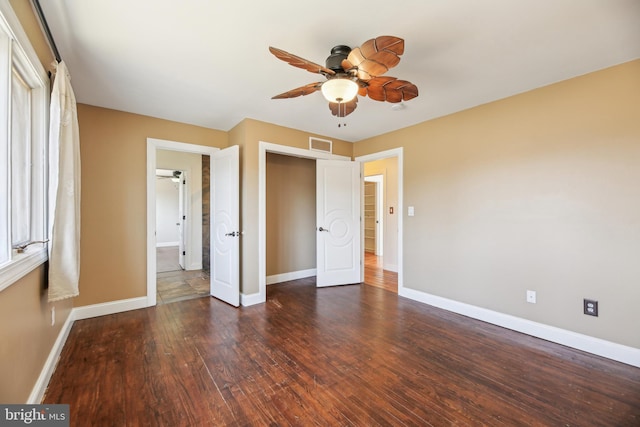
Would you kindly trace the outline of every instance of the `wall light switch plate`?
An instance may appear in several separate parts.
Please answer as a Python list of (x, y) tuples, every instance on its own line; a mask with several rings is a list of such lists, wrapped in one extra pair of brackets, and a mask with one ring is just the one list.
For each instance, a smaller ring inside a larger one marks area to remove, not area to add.
[(527, 289), (526, 295), (526, 299), (528, 303), (536, 304), (536, 291), (528, 290)]
[(413, 216), (415, 215), (415, 211), (414, 206), (409, 206), (408, 209), (408, 216)]

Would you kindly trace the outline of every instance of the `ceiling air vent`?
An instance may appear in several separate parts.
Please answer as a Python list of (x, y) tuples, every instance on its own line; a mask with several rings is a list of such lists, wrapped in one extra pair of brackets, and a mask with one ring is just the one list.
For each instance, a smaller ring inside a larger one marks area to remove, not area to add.
[(310, 150), (326, 152), (327, 153), (332, 153), (332, 141), (313, 137), (309, 137), (309, 148)]

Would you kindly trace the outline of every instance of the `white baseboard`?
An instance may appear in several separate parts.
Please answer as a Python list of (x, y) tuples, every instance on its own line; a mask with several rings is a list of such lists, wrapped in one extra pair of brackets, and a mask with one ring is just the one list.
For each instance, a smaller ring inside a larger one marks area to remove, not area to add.
[(397, 273), (398, 272), (398, 268), (397, 264), (384, 264), (384, 261), (383, 264), (383, 269), (389, 271)]
[(147, 297), (140, 297), (123, 300), (74, 308), (73, 308), (60, 331), (56, 340), (50, 351), (46, 361), (28, 399), (27, 404), (38, 404), (41, 402), (51, 377), (55, 369), (59, 357), (68, 337), (70, 331), (75, 321), (85, 319), (147, 307)]
[(198, 270), (202, 270), (203, 268), (203, 266), (201, 262), (197, 263), (191, 263), (185, 270), (189, 271)]
[(266, 278), (266, 285), (269, 285), (283, 282), (305, 278), (315, 276), (318, 270), (314, 268), (312, 269), (302, 270), (274, 275), (268, 276)]
[(40, 404), (43, 398), (52, 375), (55, 369), (57, 362), (68, 336), (74, 321), (74, 315), (72, 310), (66, 320), (61, 329), (47, 358), (39, 376), (26, 403), (29, 404)]
[(177, 242), (158, 242), (156, 243), (156, 247), (171, 247), (175, 246), (175, 247), (179, 246), (179, 242), (175, 241)]
[(640, 349), (619, 344), (582, 334), (494, 311), (407, 288), (399, 288), (399, 295), (420, 302), (483, 321), (563, 345), (640, 368)]
[(146, 308), (148, 305), (146, 296), (144, 297), (133, 298), (109, 302), (74, 308), (71, 312), (75, 315), (74, 320), (79, 320), (91, 318), (128, 311), (137, 309)]
[(262, 295), (258, 292), (259, 293), (247, 294), (242, 294), (240, 295), (241, 303), (242, 306), (249, 306), (257, 304), (260, 304), (265, 302), (265, 298), (261, 296)]

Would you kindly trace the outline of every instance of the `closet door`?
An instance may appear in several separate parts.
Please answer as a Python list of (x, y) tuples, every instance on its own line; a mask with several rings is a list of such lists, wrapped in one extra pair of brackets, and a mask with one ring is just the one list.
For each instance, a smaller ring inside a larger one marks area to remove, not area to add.
[(340, 160), (322, 160), (318, 159), (316, 169), (316, 186), (317, 270), (317, 287), (361, 283), (360, 211), (360, 163)]

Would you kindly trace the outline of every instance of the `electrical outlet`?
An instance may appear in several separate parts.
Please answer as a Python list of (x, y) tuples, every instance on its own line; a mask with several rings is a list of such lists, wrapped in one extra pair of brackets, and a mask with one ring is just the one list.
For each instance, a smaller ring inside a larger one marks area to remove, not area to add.
[(536, 291), (528, 290), (526, 292), (526, 301), (529, 303), (535, 304), (536, 302)]
[(589, 299), (584, 299), (583, 302), (583, 311), (585, 315), (588, 315), (598, 317), (598, 301)]

